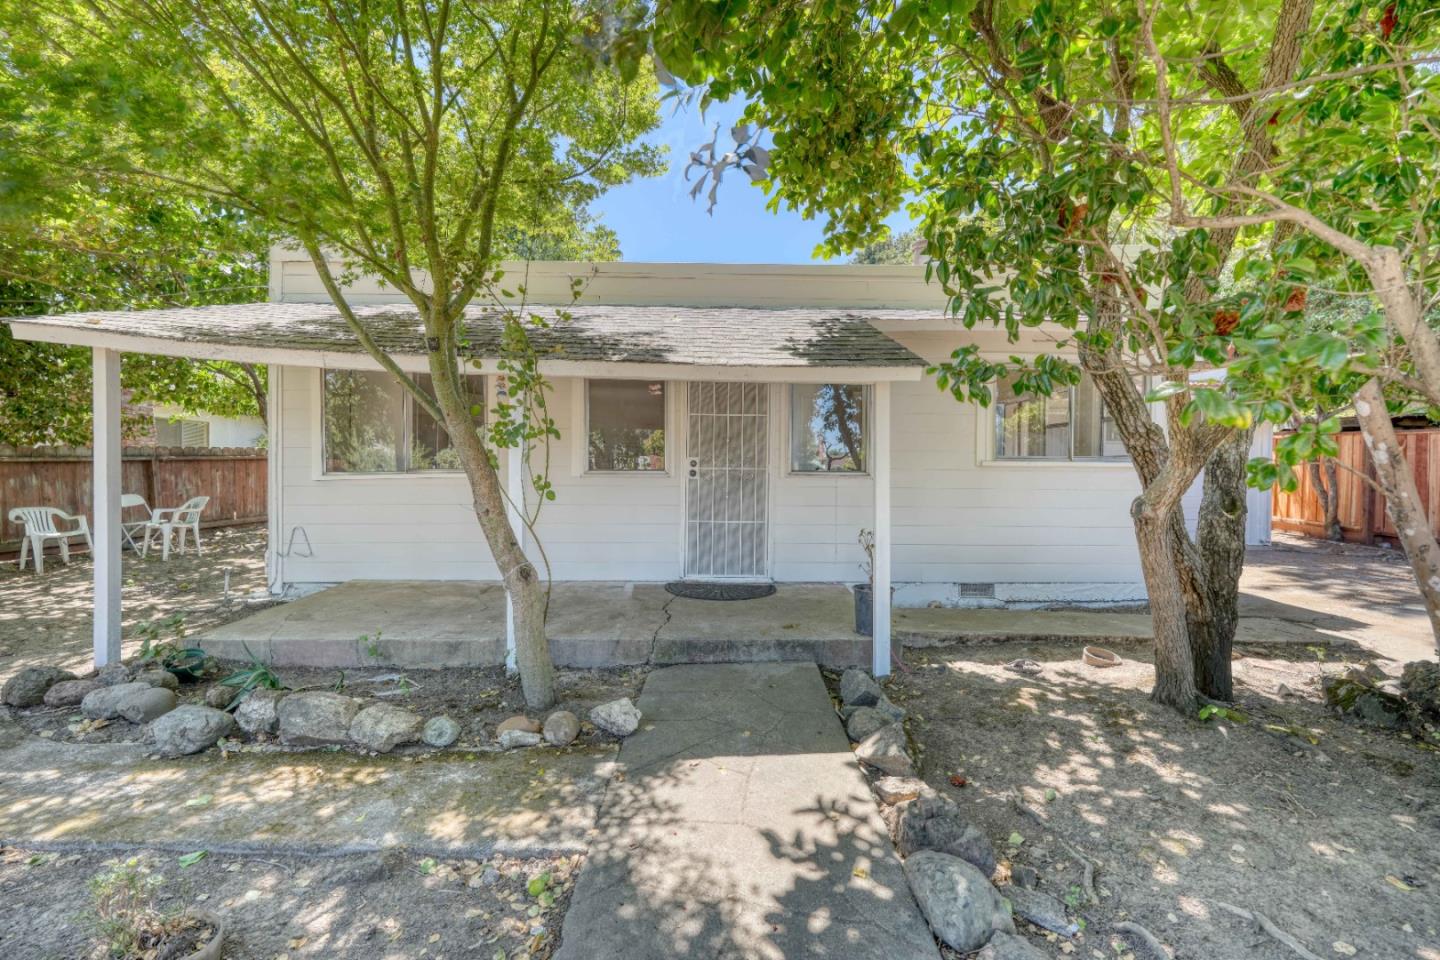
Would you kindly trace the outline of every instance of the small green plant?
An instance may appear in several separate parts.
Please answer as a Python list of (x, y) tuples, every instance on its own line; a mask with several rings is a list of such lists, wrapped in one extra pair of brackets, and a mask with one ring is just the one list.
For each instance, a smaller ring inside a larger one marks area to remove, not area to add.
[(117, 957), (136, 957), (155, 949), (168, 935), (172, 921), (160, 911), (156, 903), (157, 894), (164, 881), (162, 876), (152, 873), (140, 863), (137, 857), (115, 864), (89, 881), (89, 888), (92, 896), (96, 933), (111, 955)]
[(337, 669), (337, 678), (331, 686), (332, 690), (337, 693), (343, 693), (347, 683), (345, 671), (342, 669)]
[(180, 643), (186, 635), (184, 614), (174, 613), (166, 617), (149, 621), (136, 627), (135, 632), (141, 640), (141, 644), (138, 656), (142, 662), (159, 661), (163, 663), (167, 658), (172, 658), (181, 653)]
[(286, 689), (279, 677), (270, 666), (259, 659), (246, 645), (245, 649), (251, 659), (249, 665), (226, 676), (219, 681), (219, 685), (238, 688), (226, 708), (230, 709), (236, 706), (246, 693), (257, 688), (280, 690)]
[(369, 634), (361, 635), (358, 639), (364, 646), (366, 656), (377, 661), (381, 656), (381, 650), (379, 644), (383, 631), (377, 630), (372, 638)]
[(1240, 711), (1217, 704), (1206, 704), (1200, 708), (1198, 715), (1200, 721), (1205, 722), (1217, 717), (1238, 724), (1248, 723), (1248, 717)]

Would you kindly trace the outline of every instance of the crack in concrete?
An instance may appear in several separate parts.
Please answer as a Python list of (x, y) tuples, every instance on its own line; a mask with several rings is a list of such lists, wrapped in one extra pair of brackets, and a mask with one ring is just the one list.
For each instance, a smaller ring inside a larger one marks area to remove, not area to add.
[(671, 605), (680, 598), (672, 594), (662, 607), (660, 612), (664, 615), (664, 619), (657, 625), (653, 633), (647, 663), (653, 665), (655, 664), (655, 654), (658, 643), (658, 637), (660, 633), (673, 619), (673, 615), (670, 611)]

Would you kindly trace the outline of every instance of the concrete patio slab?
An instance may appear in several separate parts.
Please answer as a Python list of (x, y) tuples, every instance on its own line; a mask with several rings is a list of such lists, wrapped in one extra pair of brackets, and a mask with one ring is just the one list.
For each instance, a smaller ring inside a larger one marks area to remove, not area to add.
[(937, 947), (911, 895), (863, 775), (855, 761), (816, 666), (810, 664), (730, 664), (671, 666), (651, 673), (637, 705), (644, 715), (641, 730), (622, 745), (619, 761), (623, 774), (608, 786), (592, 845), (565, 920), (558, 960), (670, 960), (677, 957), (735, 960), (823, 957), (856, 960), (937, 960)]
[[(567, 582), (554, 584), (547, 627), (556, 664), (584, 668), (661, 663), (804, 660), (842, 667), (868, 663), (871, 642), (853, 631), (853, 597), (847, 587), (831, 584), (785, 584), (770, 598), (730, 602), (676, 598), (656, 583)], [(505, 598), (499, 584), (467, 581), (349, 581), (208, 630), (196, 639), (199, 645), (215, 656), (243, 661), (255, 656), (279, 666), (485, 667), (504, 663)]]
[(585, 851), (615, 752), (610, 746), (545, 752), (543, 761), (525, 751), (366, 757), (334, 752), (208, 754), (179, 760), (149, 760), (139, 744), (62, 744), (33, 737), (9, 722), (0, 721), (0, 845), (130, 845), (241, 853), (272, 850), (334, 853), (399, 846), (435, 855), (484, 857), (496, 852), (515, 855)]

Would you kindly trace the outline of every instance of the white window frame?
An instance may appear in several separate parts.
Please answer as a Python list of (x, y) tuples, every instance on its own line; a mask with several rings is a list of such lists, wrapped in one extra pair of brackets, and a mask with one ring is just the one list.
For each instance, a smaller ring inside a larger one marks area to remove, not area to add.
[[(782, 451), (785, 476), (797, 478), (851, 478), (862, 479), (872, 477), (871, 469), (874, 385), (870, 382), (831, 379), (823, 381), (790, 382), (782, 384), (785, 396)], [(796, 387), (816, 387), (832, 383), (861, 387), (864, 392), (864, 422), (862, 427), (865, 469), (861, 471), (807, 471), (794, 469), (793, 445), (794, 393)]]
[[(324, 382), (326, 371), (354, 370), (373, 373), (378, 371), (368, 367), (334, 367), (312, 367), (311, 386), (310, 421), (312, 438), (311, 449), (311, 479), (322, 481), (376, 481), (389, 482), (410, 480), (441, 481), (454, 481), (465, 477), (464, 469), (440, 469), (409, 471), (360, 472), (328, 472), (325, 468)], [(462, 370), (463, 375), (482, 375), (485, 401), (484, 417), (488, 420), (495, 405), (497, 376)]]
[[(575, 378), (571, 407), (572, 440), (571, 449), (571, 474), (575, 477), (604, 478), (669, 478), (675, 476), (674, 458), (675, 448), (676, 405), (677, 382), (666, 379), (631, 376), (621, 376), (608, 378)], [(664, 452), (665, 467), (661, 470), (593, 470), (589, 468), (589, 385), (594, 380), (617, 380), (647, 382), (661, 382), (663, 386)]]
[[(1122, 457), (1070, 457), (1064, 458), (1042, 457), (999, 457), (996, 453), (998, 445), (998, 389), (995, 389), (990, 406), (973, 403), (976, 413), (976, 464), (981, 467), (1062, 469), (1133, 469), (1132, 461), (1128, 454)], [(1071, 396), (1071, 412), (1069, 426), (1072, 451), (1074, 435), (1073, 387), (1066, 387)], [(984, 357), (999, 361), (1008, 359), (1010, 355), (991, 354)]]

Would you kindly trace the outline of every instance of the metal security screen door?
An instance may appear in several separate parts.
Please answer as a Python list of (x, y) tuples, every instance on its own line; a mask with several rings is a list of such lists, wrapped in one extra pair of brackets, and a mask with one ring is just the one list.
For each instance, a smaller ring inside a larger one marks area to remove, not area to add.
[(705, 578), (762, 579), (768, 575), (768, 507), (769, 393), (767, 384), (693, 382), (688, 387), (686, 522), (686, 577)]

